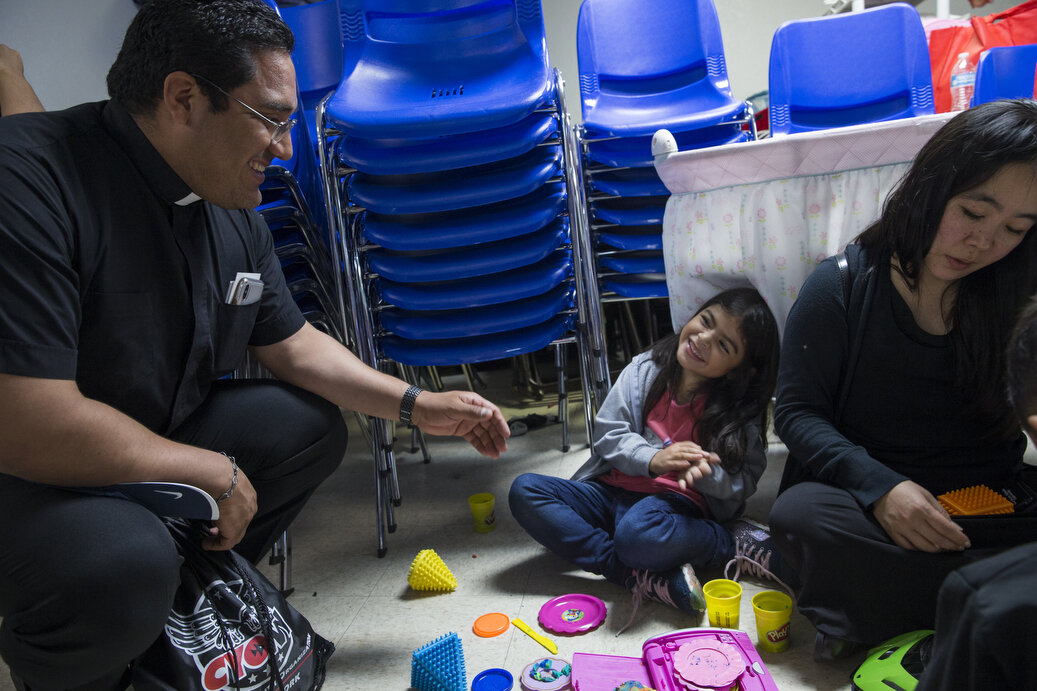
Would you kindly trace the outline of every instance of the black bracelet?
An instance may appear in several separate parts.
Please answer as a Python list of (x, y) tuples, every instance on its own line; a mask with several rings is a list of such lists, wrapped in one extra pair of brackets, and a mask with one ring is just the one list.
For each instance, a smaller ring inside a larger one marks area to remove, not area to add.
[(410, 424), (413, 410), (417, 396), (424, 390), (416, 385), (411, 385), (404, 394), (401, 403), (399, 417), (401, 422)]
[(223, 452), (219, 452), (229, 460), (231, 464), (233, 473), (231, 483), (228, 489), (216, 499), (217, 503), (221, 502), (232, 497), (238, 483), (238, 467), (235, 458)]

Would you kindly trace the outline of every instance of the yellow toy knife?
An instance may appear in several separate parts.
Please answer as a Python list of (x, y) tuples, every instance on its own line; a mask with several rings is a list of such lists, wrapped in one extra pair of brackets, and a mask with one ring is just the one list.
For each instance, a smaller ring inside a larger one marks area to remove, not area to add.
[(511, 623), (518, 628), (553, 654), (558, 654), (558, 649), (556, 644), (551, 640), (535, 632), (532, 628), (519, 618), (514, 618)]

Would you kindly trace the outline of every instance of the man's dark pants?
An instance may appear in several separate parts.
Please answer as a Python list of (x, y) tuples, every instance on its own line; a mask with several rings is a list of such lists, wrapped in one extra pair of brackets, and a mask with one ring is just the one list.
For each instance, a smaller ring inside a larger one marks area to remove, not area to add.
[[(128, 664), (157, 638), (166, 620), (179, 579), (180, 557), (160, 518), (130, 501), (66, 491), (0, 475), (0, 652), (15, 678), (27, 689), (114, 689)], [(258, 380), (227, 380), (218, 382), (206, 400), (170, 437), (177, 441), (233, 455), (258, 492), (258, 511), (236, 551), (254, 563), (264, 556), (302, 508), (317, 486), (337, 468), (345, 452), (347, 433), (339, 409), (323, 399), (283, 383)]]

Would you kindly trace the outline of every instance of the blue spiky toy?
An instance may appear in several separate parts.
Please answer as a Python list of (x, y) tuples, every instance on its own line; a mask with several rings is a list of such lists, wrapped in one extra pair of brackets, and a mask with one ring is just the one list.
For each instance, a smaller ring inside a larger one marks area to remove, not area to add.
[(467, 682), (463, 651), (460, 639), (456, 633), (451, 632), (432, 641), (413, 653), (412, 664), (411, 687), (420, 691), (467, 691)]

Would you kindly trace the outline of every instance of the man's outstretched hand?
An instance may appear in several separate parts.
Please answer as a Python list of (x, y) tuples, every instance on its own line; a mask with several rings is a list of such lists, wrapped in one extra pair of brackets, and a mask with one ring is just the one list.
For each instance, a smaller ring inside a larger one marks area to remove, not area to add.
[(438, 393), (423, 390), (416, 399), (411, 421), (423, 431), (430, 434), (461, 436), (481, 454), (491, 458), (498, 458), (507, 448), (506, 440), (511, 434), (499, 408), (479, 395), (469, 391), (450, 391)]

